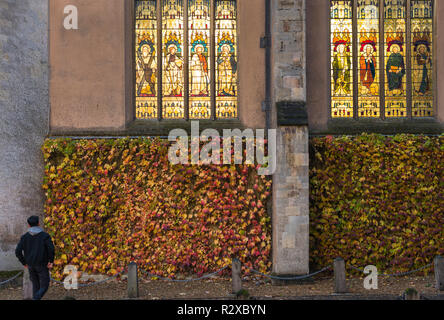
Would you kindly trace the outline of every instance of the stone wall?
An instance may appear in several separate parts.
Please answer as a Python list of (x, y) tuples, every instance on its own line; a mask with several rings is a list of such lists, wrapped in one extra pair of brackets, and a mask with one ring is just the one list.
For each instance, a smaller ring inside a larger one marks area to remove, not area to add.
[[(129, 0), (50, 0), (50, 63), (51, 67), (50, 82), (50, 99), (51, 109), (50, 126), (52, 135), (137, 135), (141, 134), (154, 135), (167, 135), (170, 129), (164, 121), (138, 125), (134, 123), (135, 112), (133, 100), (134, 88), (133, 60), (134, 56), (133, 40), (134, 10)], [(239, 123), (235, 127), (244, 126), (250, 128), (263, 128), (265, 119), (260, 107), (264, 97), (265, 53), (259, 46), (259, 40), (264, 30), (264, 0), (240, 0), (238, 5), (239, 57), (239, 105)], [(79, 30), (67, 30), (63, 29), (64, 7), (69, 4), (74, 5), (78, 8)], [(179, 122), (173, 122), (173, 128), (190, 126)]]
[(48, 86), (47, 13), (48, 9), (47, 0), (1, 0), (0, 6), (0, 165), (0, 270), (7, 270), (16, 269), (20, 266), (14, 254), (15, 246), (20, 236), (26, 229), (26, 218), (33, 214), (43, 214), (43, 195), (41, 187), (43, 168), (43, 164), (40, 148), (48, 129)]
[[(279, 126), (275, 118), (277, 130), (277, 170), (273, 178), (273, 271), (278, 274), (287, 275), (301, 275), (309, 272), (309, 178), (308, 165), (309, 160), (308, 151), (308, 126)], [(274, 103), (282, 101), (306, 101), (305, 42), (305, 0), (279, 0), (273, 2), (273, 47), (272, 52), (274, 87), (273, 97)]]
[(306, 100), (305, 79), (305, 0), (279, 0), (277, 1), (272, 1), (273, 29), (272, 27), (273, 39), (273, 56), (272, 60), (274, 64), (274, 97), (276, 101), (289, 100)]

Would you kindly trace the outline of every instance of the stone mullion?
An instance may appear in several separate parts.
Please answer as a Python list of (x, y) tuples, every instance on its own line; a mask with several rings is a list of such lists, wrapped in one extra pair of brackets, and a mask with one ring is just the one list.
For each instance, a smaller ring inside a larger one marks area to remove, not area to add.
[(184, 93), (183, 91), (184, 99), (184, 116), (185, 120), (189, 120), (189, 34), (188, 11), (188, 0), (183, 0), (184, 6), (184, 35), (183, 39), (184, 45), (184, 66), (183, 70), (184, 74)]
[(412, 120), (412, 90), (413, 86), (412, 81), (412, 75), (413, 69), (412, 71), (411, 39), (411, 11), (410, 0), (406, 0), (406, 39), (407, 37), (406, 43), (406, 57), (407, 75), (406, 79), (407, 79), (406, 87), (407, 93), (406, 91), (407, 105), (407, 117)]
[(216, 7), (215, 0), (210, 0), (210, 60), (210, 69), (211, 73), (210, 86), (210, 91), (211, 100), (210, 104), (211, 110), (211, 119), (216, 121), (216, 44), (217, 46), (216, 37), (216, 31), (215, 33), (216, 26)]
[(331, 1), (329, 1), (328, 12), (329, 21), (328, 26), (328, 40), (327, 49), (328, 47), (327, 54), (327, 59), (329, 67), (328, 68), (328, 75), (327, 77), (329, 85), (328, 88), (328, 93), (329, 113), (328, 118), (329, 122), (333, 118), (332, 97), (333, 94), (332, 89), (332, 33), (331, 26), (332, 22), (331, 5)]
[(353, 118), (358, 120), (359, 114), (359, 104), (358, 106), (359, 98), (359, 90), (358, 67), (358, 52), (357, 54), (359, 40), (358, 35), (358, 29), (357, 20), (358, 14), (357, 10), (358, 6), (357, 0), (353, 0), (352, 28), (353, 41), (352, 43), (353, 57), (352, 62), (353, 60), (353, 106), (354, 104), (353, 113)]
[(384, 120), (385, 118), (385, 27), (384, 22), (385, 4), (385, 0), (380, 0), (379, 19), (379, 74), (380, 82), (379, 86), (380, 106), (380, 118)]
[(163, 42), (162, 31), (162, 11), (161, 0), (157, 0), (156, 4), (157, 18), (157, 52), (158, 60), (157, 58), (158, 80), (158, 95), (157, 99), (158, 103), (158, 121), (162, 120), (162, 111), (163, 113), (162, 107), (163, 85), (163, 74), (162, 65), (163, 57), (162, 46)]
[(433, 67), (432, 71), (433, 89), (432, 87), (434, 99), (433, 100), (433, 117), (436, 117), (438, 114), (438, 69), (438, 52), (437, 48), (438, 42), (434, 42), (438, 33), (437, 31), (439, 23), (438, 22), (437, 6), (437, 2), (438, 1), (434, 0), (432, 4), (433, 6), (432, 25), (433, 29), (431, 34), (432, 38), (432, 55)]

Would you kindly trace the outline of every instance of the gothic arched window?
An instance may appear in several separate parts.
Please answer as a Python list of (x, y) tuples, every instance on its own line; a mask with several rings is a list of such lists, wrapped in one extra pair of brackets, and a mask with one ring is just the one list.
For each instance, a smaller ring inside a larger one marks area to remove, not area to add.
[(331, 0), (331, 7), (331, 114), (332, 118), (387, 118), (434, 117), (434, 94), (435, 64), (433, 58), (433, 0)]
[(237, 4), (235, 0), (135, 0), (135, 17), (136, 119), (237, 119), (238, 93), (237, 69), (238, 64), (237, 47)]

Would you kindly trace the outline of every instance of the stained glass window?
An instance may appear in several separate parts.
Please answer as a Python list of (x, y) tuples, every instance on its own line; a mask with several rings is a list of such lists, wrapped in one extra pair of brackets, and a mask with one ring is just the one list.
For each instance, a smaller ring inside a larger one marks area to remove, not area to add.
[(331, 84), (332, 98), (332, 117), (353, 117), (353, 64), (352, 55), (353, 51), (352, 43), (353, 39), (352, 30), (352, 1), (344, 0), (331, 2), (331, 44), (332, 48), (331, 53), (331, 64), (332, 62), (331, 74), (332, 80)]
[(379, 51), (379, 8), (378, 1), (370, 0), (362, 0), (358, 2), (358, 34), (359, 62), (358, 66), (359, 86), (358, 113), (360, 117), (380, 117), (379, 80), (380, 76)]
[(217, 92), (216, 103), (216, 113), (218, 118), (237, 118), (237, 55), (236, 51), (237, 46), (236, 25), (237, 16), (235, 0), (216, 0), (216, 41), (217, 55), (216, 78), (216, 88)]
[(433, 108), (434, 92), (433, 35), (433, 0), (330, 0), (331, 16), (331, 104), (332, 118), (384, 118), (430, 117), (434, 115)]
[(433, 116), (433, 103), (434, 99), (433, 92), (433, 32), (433, 0), (417, 0), (411, 2), (411, 28), (412, 32), (411, 37), (412, 51), (412, 81), (413, 87), (412, 112), (414, 117), (422, 117)]
[(226, 119), (237, 118), (238, 107), (237, 72), (237, 0), (135, 0), (135, 17), (136, 119)]
[(136, 64), (136, 117), (140, 119), (152, 119), (158, 117), (157, 80), (158, 82), (157, 61), (158, 57), (157, 52), (157, 25), (156, 2), (155, 0), (136, 1), (136, 15), (135, 19), (136, 23), (136, 46), (135, 50)]
[(162, 100), (163, 118), (170, 119), (180, 119), (184, 118), (184, 33), (184, 8), (182, 0), (162, 0), (162, 19), (163, 57), (162, 72), (163, 78), (162, 82), (163, 98)]
[(385, 80), (385, 117), (407, 117), (407, 74), (406, 53), (407, 49), (406, 42), (406, 0), (384, 0), (384, 24)]
[(210, 0), (189, 0), (188, 10), (189, 38), (189, 56), (190, 66), (189, 70), (190, 88), (189, 87), (190, 102), (189, 113), (190, 119), (209, 119), (211, 115), (211, 24), (211, 13)]

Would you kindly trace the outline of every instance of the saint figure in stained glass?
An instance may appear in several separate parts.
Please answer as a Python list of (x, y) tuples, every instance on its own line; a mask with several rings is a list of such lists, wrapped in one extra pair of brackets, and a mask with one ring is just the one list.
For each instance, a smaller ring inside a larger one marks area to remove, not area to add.
[(211, 0), (188, 0), (188, 48), (189, 66), (188, 70), (189, 78), (189, 103), (188, 108), (190, 119), (210, 119), (212, 110), (211, 106), (213, 93), (210, 85), (213, 75), (211, 71), (212, 67), (213, 59), (211, 48), (213, 44), (211, 37), (211, 28), (212, 24), (211, 9)]
[(140, 42), (138, 51), (137, 52), (137, 70), (136, 74), (137, 90), (137, 96), (144, 97), (151, 97), (156, 96), (156, 77), (157, 61), (155, 53), (155, 48), (154, 44), (150, 38), (146, 37)]
[(158, 59), (158, 55), (157, 23), (156, 0), (137, 0), (135, 4), (136, 9), (135, 30), (135, 48), (134, 52), (135, 62), (135, 91), (136, 117), (139, 119), (154, 119), (158, 117)]
[(434, 112), (434, 84), (434, 80), (433, 47), (433, 0), (416, 0), (410, 2), (411, 8), (411, 49), (412, 79), (412, 115), (415, 117), (426, 117), (433, 116)]
[(235, 78), (237, 70), (237, 63), (236, 59), (234, 55), (234, 47), (228, 43), (221, 42), (220, 50), (217, 61), (219, 74), (219, 95), (224, 96), (234, 96), (236, 83)]
[(349, 31), (353, 29), (353, 1), (345, 0), (339, 1), (331, 1), (331, 23), (330, 27), (333, 32), (330, 36), (331, 46), (331, 91), (332, 95), (331, 98), (332, 117), (336, 118), (341, 117), (353, 117), (354, 109), (353, 93), (354, 87), (353, 78), (354, 80), (353, 67), (354, 63), (353, 58), (353, 44), (352, 46), (353, 34)]
[(197, 43), (192, 50), (194, 52), (190, 63), (191, 77), (191, 94), (194, 96), (207, 96), (209, 92), (209, 70), (208, 65), (207, 54), (205, 53), (206, 49), (203, 44)]
[(339, 37), (334, 40), (334, 56), (332, 70), (333, 68), (334, 93), (340, 95), (347, 95), (351, 93), (350, 83), (351, 67), (351, 58), (349, 53), (348, 40), (348, 33), (346, 30), (343, 37)]
[(403, 78), (406, 73), (404, 57), (401, 53), (403, 49), (402, 48), (403, 42), (399, 39), (394, 39), (389, 41), (388, 51), (391, 53), (387, 62), (386, 69), (388, 81), (388, 87), (390, 92), (391, 90), (393, 95), (403, 95)]
[(237, 72), (238, 68), (237, 49), (237, 0), (215, 0), (215, 43), (216, 51), (215, 64), (216, 112), (216, 118), (237, 118), (237, 90)]
[(371, 30), (370, 34), (366, 35), (361, 38), (361, 44), (360, 71), (360, 75), (361, 83), (363, 87), (363, 94), (369, 93), (374, 95), (378, 93), (378, 86), (375, 82), (377, 66), (377, 61), (375, 56), (376, 48), (376, 43), (377, 39), (374, 35), (375, 31)]
[(182, 96), (183, 88), (183, 59), (179, 56), (178, 51), (178, 46), (174, 43), (168, 45), (167, 50), (168, 53), (165, 58), (165, 67), (167, 83), (166, 82), (165, 96)]
[(432, 61), (430, 53), (430, 37), (427, 29), (422, 36), (419, 32), (415, 32), (414, 41), (414, 49), (415, 53), (414, 66), (414, 78), (415, 90), (418, 95), (424, 95), (428, 93), (431, 88), (431, 81), (430, 72), (432, 69)]

